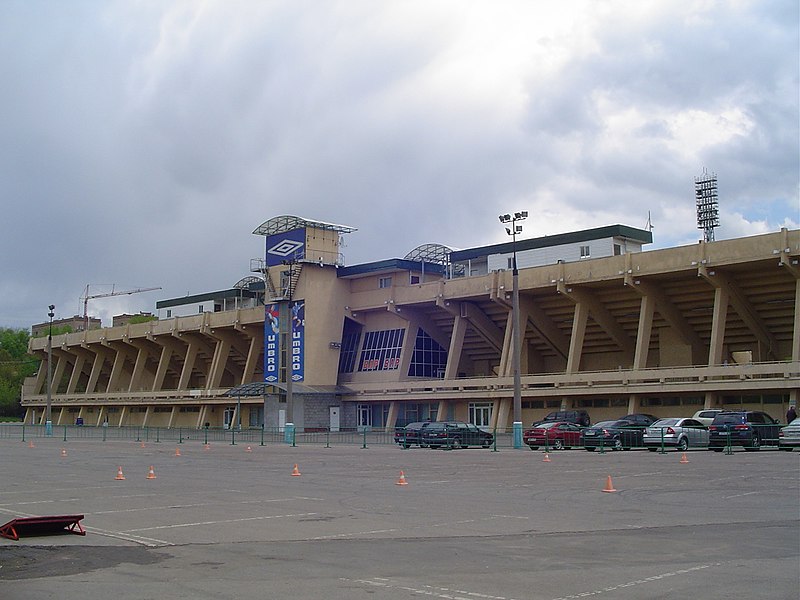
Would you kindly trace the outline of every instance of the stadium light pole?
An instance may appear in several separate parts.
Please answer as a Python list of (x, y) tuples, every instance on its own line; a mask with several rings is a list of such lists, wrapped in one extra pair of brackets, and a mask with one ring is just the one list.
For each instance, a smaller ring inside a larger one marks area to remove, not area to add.
[(516, 251), (516, 235), (522, 232), (522, 226), (516, 223), (525, 219), (529, 216), (527, 211), (522, 211), (511, 214), (499, 215), (500, 222), (507, 225), (506, 230), (507, 234), (512, 236), (512, 327), (513, 331), (512, 346), (513, 380), (513, 448), (522, 448), (522, 423), (520, 357), (521, 349), (521, 337), (519, 299), (518, 270)]
[(49, 310), (48, 314), (49, 320), (48, 338), (47, 345), (47, 396), (45, 416), (45, 436), (52, 436), (52, 422), (51, 415), (52, 393), (52, 324), (54, 315), (55, 305), (49, 305)]

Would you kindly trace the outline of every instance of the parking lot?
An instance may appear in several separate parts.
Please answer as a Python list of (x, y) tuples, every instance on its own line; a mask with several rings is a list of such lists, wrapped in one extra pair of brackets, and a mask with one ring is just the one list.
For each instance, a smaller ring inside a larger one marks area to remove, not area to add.
[[(520, 449), (403, 450), (396, 446), (245, 444), (111, 441), (48, 438), (29, 443), (0, 439), (0, 524), (15, 517), (84, 513), (85, 537), (71, 534), (0, 541), (0, 597), (9, 600), (44, 598), (257, 598), (396, 599), (421, 597), (479, 600), (603, 598), (796, 598), (800, 577), (800, 454), (769, 450), (724, 454), (691, 450), (682, 464), (681, 453), (558, 451), (547, 454)], [(116, 480), (120, 467), (126, 479)]]

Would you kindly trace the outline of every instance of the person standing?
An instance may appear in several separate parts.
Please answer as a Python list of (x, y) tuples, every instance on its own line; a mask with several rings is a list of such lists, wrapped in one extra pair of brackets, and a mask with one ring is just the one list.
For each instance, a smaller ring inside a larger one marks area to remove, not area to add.
[(796, 406), (790, 406), (786, 414), (787, 423), (790, 423), (797, 418), (797, 413), (795, 407)]

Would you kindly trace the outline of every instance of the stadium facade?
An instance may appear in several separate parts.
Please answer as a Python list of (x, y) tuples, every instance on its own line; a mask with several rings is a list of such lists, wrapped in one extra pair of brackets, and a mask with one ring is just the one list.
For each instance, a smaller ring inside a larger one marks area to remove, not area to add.
[[(391, 427), (422, 419), (458, 419), (501, 430), (511, 427), (514, 392), (511, 258), (516, 255), (519, 270), (520, 386), (522, 421), (528, 423), (555, 409), (586, 408), (594, 421), (640, 411), (662, 416), (689, 415), (703, 407), (753, 407), (781, 418), (790, 404), (797, 405), (800, 387), (800, 231), (783, 229), (774, 233), (643, 252), (651, 232), (618, 225), (462, 250), (427, 243), (398, 258), (346, 266), (340, 251), (343, 237), (353, 228), (284, 214), (266, 221), (252, 233), (266, 237), (265, 257), (251, 261), (251, 274), (229, 289), (157, 302), (159, 320), (53, 336), (51, 405), (53, 424), (174, 427), (279, 427), (290, 421), (300, 430)], [(38, 374), (25, 381), (22, 398), (27, 423), (43, 423), (47, 398), (47, 338), (32, 338), (29, 350), (44, 361)]]

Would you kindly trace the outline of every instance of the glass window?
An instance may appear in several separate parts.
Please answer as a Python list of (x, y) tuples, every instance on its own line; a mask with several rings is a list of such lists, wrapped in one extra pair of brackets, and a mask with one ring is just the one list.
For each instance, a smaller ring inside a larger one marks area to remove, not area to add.
[(343, 336), (339, 359), (339, 367), (338, 371), (341, 373), (352, 373), (354, 369), (359, 345), (361, 337), (361, 331), (347, 333)]
[(378, 282), (379, 288), (383, 289), (384, 288), (390, 288), (392, 285), (392, 278), (393, 277), (390, 276), (386, 277), (380, 277)]
[(409, 368), (408, 375), (412, 377), (443, 378), (447, 362), (447, 351), (443, 348), (431, 337), (422, 328), (418, 328), (415, 344)]
[(590, 248), (587, 244), (587, 246), (580, 246), (580, 257), (582, 258), (586, 258), (590, 257)]
[(368, 371), (391, 370), (396, 370), (399, 366), (404, 334), (404, 329), (365, 332), (363, 346), (358, 370), (362, 372)]

